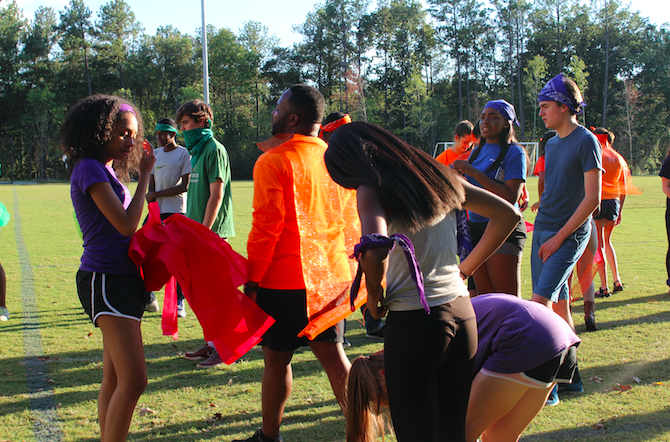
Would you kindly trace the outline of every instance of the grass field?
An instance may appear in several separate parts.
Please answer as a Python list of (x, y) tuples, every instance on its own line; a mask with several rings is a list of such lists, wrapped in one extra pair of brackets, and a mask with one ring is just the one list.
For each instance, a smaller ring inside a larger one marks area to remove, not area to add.
[[(68, 184), (0, 185), (0, 199), (12, 215), (11, 223), (0, 231), (0, 258), (8, 276), (8, 304), (12, 319), (0, 324), (0, 441), (30, 441), (37, 440), (93, 441), (98, 439), (96, 404), (98, 387), (102, 376), (101, 335), (84, 315), (76, 295), (74, 279), (82, 249), (73, 221)], [(614, 230), (613, 240), (618, 254), (625, 291), (597, 303), (598, 333), (584, 333), (582, 301), (574, 303), (574, 318), (583, 343), (579, 352), (580, 368), (586, 391), (580, 395), (562, 395), (560, 405), (542, 411), (525, 433), (522, 441), (670, 441), (670, 297), (667, 293), (664, 259), (667, 246), (664, 229), (664, 199), (658, 177), (635, 177), (635, 183), (646, 190), (643, 195), (627, 197), (621, 226)], [(192, 314), (180, 322), (179, 342), (161, 335), (159, 314), (146, 314), (143, 327), (149, 383), (134, 416), (129, 440), (184, 441), (226, 441), (249, 436), (260, 424), (260, 383), (262, 372), (262, 353), (255, 348), (234, 365), (201, 371), (180, 355), (202, 344), (201, 329)], [(287, 442), (344, 441), (344, 422), (321, 367), (309, 351), (300, 351), (294, 357), (294, 389), (285, 414), (282, 433)], [(234, 182), (233, 187), (237, 236), (230, 242), (243, 255), (250, 225), (252, 186), (251, 182)], [(347, 336), (354, 346), (346, 350), (350, 359), (378, 350), (382, 345), (366, 339), (358, 312), (348, 322)], [(523, 262), (523, 297), (530, 297), (530, 240)], [(529, 180), (531, 195), (536, 195), (536, 179)], [(149, 408), (154, 413), (140, 415), (141, 408)], [(48, 414), (51, 400), (56, 414)]]

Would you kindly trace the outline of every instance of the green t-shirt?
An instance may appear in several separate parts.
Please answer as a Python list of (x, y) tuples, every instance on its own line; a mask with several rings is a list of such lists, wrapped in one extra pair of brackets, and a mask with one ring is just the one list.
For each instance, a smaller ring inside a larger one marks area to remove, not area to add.
[(187, 194), (187, 207), (186, 216), (198, 222), (202, 223), (210, 193), (210, 184), (220, 178), (224, 186), (222, 203), (211, 230), (223, 238), (235, 237), (235, 233), (233, 221), (233, 210), (231, 188), (231, 173), (228, 153), (223, 145), (213, 138), (204, 148), (191, 172)]

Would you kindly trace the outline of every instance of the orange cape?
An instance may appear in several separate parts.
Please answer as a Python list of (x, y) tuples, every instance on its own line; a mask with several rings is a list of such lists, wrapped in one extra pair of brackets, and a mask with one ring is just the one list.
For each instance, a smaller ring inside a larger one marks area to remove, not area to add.
[[(302, 274), (307, 295), (307, 316), (310, 322), (298, 335), (306, 336), (311, 340), (352, 313), (349, 303), (349, 291), (357, 271), (357, 261), (349, 257), (360, 238), (360, 223), (357, 212), (356, 192), (339, 186), (330, 178), (324, 160), (325, 144), (303, 143), (300, 148), (287, 148), (284, 153), (291, 163), (293, 174), (293, 190), (297, 222), (300, 239), (300, 257)], [(312, 138), (297, 134), (291, 137), (283, 136), (278, 139), (271, 139), (258, 145), (263, 150), (281, 146), (291, 139)], [(367, 292), (362, 290), (355, 303), (357, 308), (367, 302)]]

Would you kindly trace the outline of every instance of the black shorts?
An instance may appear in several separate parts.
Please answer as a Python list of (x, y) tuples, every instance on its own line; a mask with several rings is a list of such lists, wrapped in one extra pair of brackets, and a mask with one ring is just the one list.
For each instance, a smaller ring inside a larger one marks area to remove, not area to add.
[(576, 353), (578, 343), (568, 348), (552, 359), (530, 370), (525, 371), (524, 374), (533, 379), (548, 384), (555, 382), (562, 383), (571, 383), (577, 366), (577, 357)]
[(610, 221), (615, 221), (619, 217), (621, 204), (619, 199), (609, 199), (605, 200), (602, 200), (597, 214), (594, 215), (594, 219), (598, 220), (603, 219)]
[[(295, 351), (299, 346), (309, 346), (309, 339), (305, 337), (297, 337), (298, 333), (303, 330), (308, 323), (305, 290), (274, 290), (259, 287), (257, 291), (257, 305), (277, 321), (267, 330), (263, 337), (262, 345), (266, 345), (273, 351)], [(344, 320), (326, 330), (317, 336), (313, 341), (340, 343), (344, 343)]]
[(109, 274), (98, 272), (90, 272), (79, 270), (76, 277), (79, 298), (84, 309), (97, 328), (97, 320), (100, 315), (107, 315), (132, 319), (140, 321), (143, 315), (147, 299), (145, 293), (144, 282), (139, 273), (125, 274)]
[[(524, 248), (527, 236), (525, 221), (522, 219), (505, 241), (495, 253), (497, 254), (521, 256)], [(472, 243), (474, 247), (481, 239), (488, 224), (488, 222), (469, 222)]]

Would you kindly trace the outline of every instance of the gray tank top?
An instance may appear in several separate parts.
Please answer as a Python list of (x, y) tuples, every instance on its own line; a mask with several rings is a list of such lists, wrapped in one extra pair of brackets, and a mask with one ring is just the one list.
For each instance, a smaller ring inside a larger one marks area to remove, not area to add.
[[(437, 306), (450, 302), (461, 296), (469, 296), (469, 292), (460, 275), (458, 264), (456, 229), (456, 217), (455, 212), (451, 211), (442, 219), (416, 233), (410, 231), (393, 223), (389, 223), (389, 234), (403, 233), (410, 239), (414, 246), (416, 256), (424, 277), (426, 299), (430, 307)], [(389, 254), (389, 265), (386, 277), (387, 281), (387, 290), (384, 304), (389, 310), (398, 311), (423, 310), (419, 297), (416, 285), (411, 276), (410, 269), (404, 253), (400, 247), (396, 246)]]

